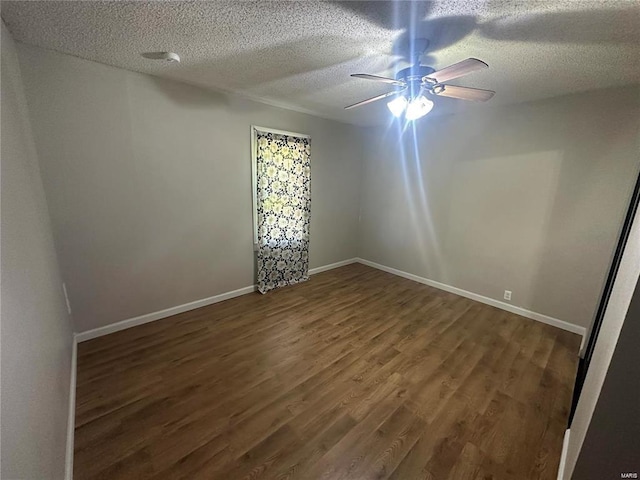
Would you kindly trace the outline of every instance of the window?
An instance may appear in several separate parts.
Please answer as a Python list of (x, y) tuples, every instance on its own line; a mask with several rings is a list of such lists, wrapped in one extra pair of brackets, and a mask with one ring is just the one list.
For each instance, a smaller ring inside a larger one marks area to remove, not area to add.
[(310, 209), (310, 137), (305, 135), (257, 127), (252, 127), (252, 161), (254, 224), (254, 243), (258, 252), (258, 288), (263, 293), (273, 288), (299, 282), (308, 279), (308, 260)]

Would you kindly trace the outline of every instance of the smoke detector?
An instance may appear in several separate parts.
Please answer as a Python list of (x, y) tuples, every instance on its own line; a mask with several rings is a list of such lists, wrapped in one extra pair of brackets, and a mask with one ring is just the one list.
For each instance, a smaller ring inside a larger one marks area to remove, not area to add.
[(146, 52), (141, 54), (143, 57), (148, 59), (164, 61), (168, 63), (180, 63), (180, 57), (177, 53), (171, 52)]

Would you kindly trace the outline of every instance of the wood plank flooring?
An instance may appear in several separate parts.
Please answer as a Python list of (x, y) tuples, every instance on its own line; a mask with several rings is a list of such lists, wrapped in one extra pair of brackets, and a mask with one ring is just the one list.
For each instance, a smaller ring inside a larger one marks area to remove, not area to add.
[(555, 479), (577, 365), (579, 336), (355, 263), (313, 276), (309, 282), (260, 295), (251, 294), (79, 344), (74, 472), (75, 480), (90, 479), (430, 479)]

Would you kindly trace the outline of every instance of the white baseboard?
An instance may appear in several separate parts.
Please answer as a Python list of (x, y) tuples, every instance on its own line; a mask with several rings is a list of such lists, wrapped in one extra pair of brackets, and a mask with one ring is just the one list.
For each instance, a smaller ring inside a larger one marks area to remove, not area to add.
[[(257, 286), (253, 285), (239, 289), (166, 309), (113, 323), (108, 325), (77, 333), (76, 338), (77, 342), (81, 342), (133, 327), (165, 318), (191, 310), (206, 306), (253, 292), (257, 290)], [(323, 266), (314, 268), (309, 270), (309, 274), (312, 275), (329, 270), (357, 262), (356, 258), (346, 260)]]
[(77, 370), (77, 339), (75, 333), (73, 339), (70, 379), (69, 400), (68, 422), (67, 429), (66, 451), (65, 462), (65, 480), (73, 480), (73, 474), (74, 444), (75, 422), (76, 388)]
[(256, 291), (256, 286), (250, 286), (217, 295), (159, 311), (124, 320), (76, 334), (77, 341), (81, 342), (147, 323), (151, 322), (209, 305), (250, 293)]
[(563, 443), (561, 455), (557, 476), (557, 480), (564, 480), (564, 475), (566, 466), (566, 462), (568, 451), (569, 442), (570, 434), (570, 429), (566, 429), (564, 436)]
[(439, 289), (465, 297), (512, 313), (566, 330), (580, 335), (584, 338), (586, 332), (586, 328), (542, 314), (534, 312), (497, 300), (432, 280), (425, 278), (367, 260), (358, 257), (358, 262), (371, 267)]
[[(310, 269), (308, 274), (312, 275), (357, 262), (380, 270), (474, 300), (538, 321), (581, 335), (584, 342), (585, 328), (558, 319), (534, 312), (497, 300), (471, 292), (376, 263), (362, 258), (353, 258), (331, 264)], [(198, 308), (206, 306), (256, 291), (256, 286), (250, 286), (203, 299), (125, 320), (76, 334), (76, 341), (81, 342), (129, 328), (161, 319)]]
[(326, 271), (344, 266), (358, 262), (358, 257), (349, 259), (319, 267), (314, 268), (309, 270), (309, 275), (314, 275)]
[(586, 345), (588, 339), (587, 330), (585, 329), (583, 334), (582, 335), (582, 339), (580, 347), (579, 354), (580, 358), (584, 358)]

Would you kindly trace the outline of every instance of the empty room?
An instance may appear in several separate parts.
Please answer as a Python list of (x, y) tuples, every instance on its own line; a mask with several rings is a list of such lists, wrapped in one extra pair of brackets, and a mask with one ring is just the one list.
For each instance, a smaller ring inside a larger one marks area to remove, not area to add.
[(640, 1), (527, 1), (1, 1), (1, 476), (2, 480), (179, 479), (601, 480), (638, 477), (640, 473), (640, 209)]

